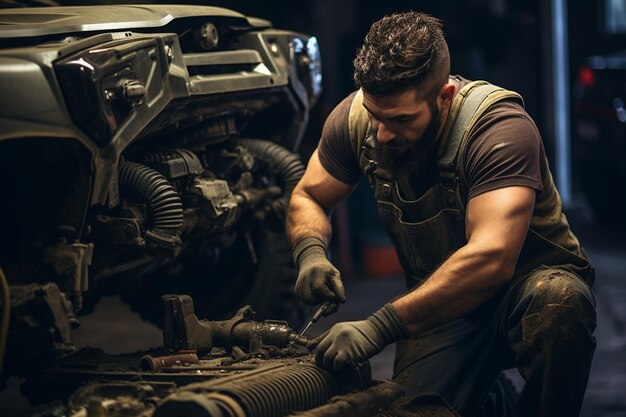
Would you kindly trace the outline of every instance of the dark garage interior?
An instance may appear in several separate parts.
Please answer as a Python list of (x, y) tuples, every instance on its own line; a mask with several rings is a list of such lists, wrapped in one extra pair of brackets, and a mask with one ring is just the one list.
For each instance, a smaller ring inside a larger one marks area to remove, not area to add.
[[(565, 1), (475, 0), (391, 0), (377, 4), (352, 0), (252, 1), (227, 0), (185, 3), (223, 7), (271, 21), (274, 27), (317, 37), (322, 61), (322, 92), (309, 114), (298, 141), (301, 158), (306, 162), (316, 148), (326, 116), (354, 88), (352, 59), (371, 23), (392, 12), (416, 10), (442, 18), (451, 57), (451, 72), (473, 80), (482, 79), (522, 94), (526, 108), (539, 129), (571, 229), (581, 241), (597, 274), (593, 290), (597, 308), (596, 348), (581, 416), (626, 416), (626, 399), (622, 393), (626, 382), (626, 235), (626, 109), (626, 0)], [(337, 207), (332, 216), (333, 236), (329, 253), (344, 279), (347, 301), (336, 314), (323, 318), (308, 331), (308, 336), (320, 335), (338, 321), (363, 320), (388, 301), (406, 292), (402, 268), (378, 217), (370, 189), (363, 179), (347, 201)], [(162, 314), (160, 295), (155, 287), (146, 291), (122, 276), (110, 278), (90, 302), (88, 292), (85, 296), (86, 307), (79, 317), (80, 327), (72, 331), (72, 341), (78, 350), (87, 346), (97, 347), (112, 355), (155, 349), (163, 344), (164, 334), (151, 318)], [(69, 184), (71, 191), (90, 186), (78, 179), (88, 168), (80, 165), (69, 175), (52, 172), (59, 147), (42, 148), (49, 157), (40, 166), (35, 159), (21, 163), (33, 179), (16, 179), (12, 157), (6, 154), (15, 148), (0, 147), (1, 181), (9, 196), (18, 196), (27, 201), (20, 209), (0, 200), (3, 216), (37, 216), (36, 204), (57, 204), (50, 217), (73, 208), (61, 206), (61, 199), (44, 200), (49, 193), (36, 177), (48, 175)], [(195, 296), (197, 317), (223, 320), (231, 316), (233, 310), (243, 305), (230, 305), (245, 288), (273, 284), (243, 282), (239, 288), (199, 287), (212, 294)], [(0, 395), (0, 415), (10, 417), (55, 415), (46, 410), (56, 403), (30, 404), (23, 394), (25, 379), (14, 375), (5, 379)], [(0, 267), (14, 256), (33, 252), (22, 248), (44, 244), (23, 237), (45, 222), (39, 218), (26, 228), (6, 220), (1, 223), (3, 235), (17, 234), (15, 248), (8, 243), (1, 243)], [(264, 106), (252, 96), (240, 95), (241, 106), (254, 105), (261, 115), (245, 124), (248, 131), (265, 131), (281, 124), (281, 116), (292, 117), (291, 108)], [(370, 360), (373, 380), (383, 381), (392, 376), (394, 348), (390, 346)], [(237, 252), (229, 262), (244, 264), (258, 236), (245, 233), (246, 238), (232, 244)], [(294, 316), (271, 317), (272, 311), (261, 311), (262, 319), (285, 318), (298, 333), (314, 310), (306, 309)], [(204, 260), (183, 268), (165, 267), (170, 275), (190, 273), (196, 278)], [(59, 1), (63, 6), (125, 4), (117, 1)], [(21, 92), (2, 85), (2, 110)], [(2, 3), (3, 7), (40, 6), (49, 2), (10, 0)], [(519, 390), (523, 385), (523, 380), (514, 368), (505, 372)], [(192, 112), (207, 106), (226, 108), (226, 101), (195, 103)], [(138, 315), (135, 303), (149, 297), (155, 301)], [(252, 256), (263, 252), (259, 247), (273, 247), (272, 235), (263, 239)], [(0, 35), (2, 49), (19, 46)], [(275, 136), (290, 134), (291, 130), (278, 128), (269, 132)], [(125, 261), (130, 253), (114, 255), (112, 263)], [(171, 4), (164, 1), (138, 2), (132, 4)], [(154, 131), (146, 133), (145, 140), (159, 137)], [(281, 100), (280, 94), (267, 98), (268, 103)], [(0, 146), (7, 134), (0, 126)], [(228, 281), (232, 271), (225, 267), (224, 280)], [(34, 193), (23, 190), (30, 186), (38, 187)], [(130, 158), (143, 149), (135, 146)], [(77, 199), (75, 206), (88, 203)], [(226, 232), (219, 239), (231, 239)], [(0, 23), (5, 10), (0, 7)], [(128, 206), (122, 214), (133, 211)]]

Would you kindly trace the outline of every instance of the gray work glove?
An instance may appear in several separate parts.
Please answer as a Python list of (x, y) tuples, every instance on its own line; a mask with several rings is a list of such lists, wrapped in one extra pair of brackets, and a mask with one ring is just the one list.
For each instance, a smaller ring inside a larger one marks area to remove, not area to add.
[[(301, 300), (308, 304), (320, 304), (327, 301), (332, 301), (336, 303), (345, 303), (345, 292), (340, 273), (327, 258), (326, 247), (323, 241), (316, 237), (306, 237), (298, 242), (293, 249), (293, 255), (294, 261), (298, 268), (298, 275), (295, 287), (295, 293)], [(331, 310), (327, 310), (324, 315), (328, 315), (336, 311), (336, 308)]]
[(344, 322), (336, 324), (328, 331), (311, 342), (310, 347), (317, 345), (316, 356), (316, 364), (329, 370), (342, 370), (349, 365), (353, 366), (368, 359), (383, 350), (385, 346), (411, 336), (406, 327), (400, 320), (391, 304), (387, 304), (364, 321)]

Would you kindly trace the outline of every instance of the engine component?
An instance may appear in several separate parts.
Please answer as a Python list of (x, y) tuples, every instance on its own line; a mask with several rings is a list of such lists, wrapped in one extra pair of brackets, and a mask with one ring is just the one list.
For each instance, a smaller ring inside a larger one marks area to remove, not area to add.
[(91, 233), (94, 239), (98, 241), (103, 241), (114, 244), (137, 246), (141, 247), (145, 246), (145, 242), (141, 235), (140, 227), (136, 219), (114, 217), (106, 215), (94, 215), (91, 225)]
[(281, 225), (284, 221), (288, 202), (292, 192), (295, 187), (304, 174), (305, 168), (302, 162), (298, 156), (279, 145), (265, 141), (249, 139), (241, 139), (236, 142), (248, 150), (258, 159), (274, 166), (284, 184), (283, 196), (279, 199), (275, 200), (271, 203), (271, 208), (278, 218)]
[(32, 284), (21, 286), (10, 286), (11, 324), (7, 348), (9, 356), (14, 359), (7, 363), (9, 375), (16, 370), (10, 368), (19, 364), (21, 370), (29, 371), (37, 369), (58, 359), (64, 355), (72, 352), (76, 349), (70, 342), (70, 329), (77, 326), (78, 322), (73, 313), (71, 304), (55, 283), (49, 283), (45, 285)]
[(142, 162), (146, 165), (162, 174), (169, 179), (174, 179), (190, 175), (198, 175), (202, 173), (204, 169), (197, 155), (189, 150), (185, 149), (168, 149), (155, 151), (142, 155)]
[(309, 339), (305, 337), (299, 337), (295, 331), (289, 327), (285, 321), (267, 320), (261, 323), (253, 321), (254, 312), (250, 306), (245, 306), (238, 311), (233, 318), (223, 321), (216, 321), (198, 320), (194, 313), (193, 300), (187, 295), (164, 295), (162, 299), (164, 303), (164, 323), (163, 332), (165, 348), (175, 350), (191, 350), (208, 351), (215, 347), (223, 347), (229, 350), (234, 346), (243, 347), (254, 353), (267, 346), (283, 348), (293, 345), (307, 346)]
[[(69, 408), (75, 411), (74, 417), (82, 416), (89, 417), (102, 416), (100, 417), (113, 416), (119, 417), (144, 416), (149, 415), (150, 411), (154, 409), (154, 402), (161, 396), (165, 396), (173, 390), (174, 383), (156, 383), (115, 381), (117, 382), (92, 383), (85, 385), (72, 394), (68, 402)], [(49, 416), (70, 414), (54, 414), (50, 413)]]
[(220, 229), (225, 229), (233, 225), (237, 219), (238, 211), (238, 207), (237, 202), (229, 188), (228, 183), (224, 180), (196, 178), (191, 188), (192, 192), (202, 197), (207, 203), (205, 212), (216, 225), (215, 226)]
[(336, 374), (332, 374), (312, 364), (303, 363), (299, 364), (282, 364), (266, 366), (253, 371), (205, 382), (187, 385), (178, 392), (165, 399), (154, 412), (153, 417), (162, 417), (182, 414), (195, 417), (275, 417), (284, 416), (295, 411), (306, 410), (322, 405), (332, 397), (346, 393), (356, 389), (367, 389), (371, 384), (371, 372), (368, 364)]
[(94, 245), (90, 243), (86, 244), (75, 242), (68, 245), (68, 237), (74, 234), (75, 230), (70, 227), (62, 226), (58, 228), (61, 235), (58, 243), (47, 247), (44, 251), (42, 260), (53, 267), (58, 278), (57, 279), (59, 285), (62, 290), (69, 294), (74, 314), (78, 313), (81, 310), (83, 302), (83, 292), (88, 289), (88, 268), (92, 261)]
[[(40, 374), (37, 388), (31, 380), (25, 391), (37, 391), (47, 394), (70, 381), (80, 384), (92, 380), (85, 385), (68, 391), (67, 409), (52, 408), (37, 417), (65, 415), (88, 417), (149, 417), (172, 416), (205, 417), (244, 417), (289, 415), (295, 417), (347, 417), (386, 416), (430, 416), (450, 417), (458, 415), (437, 395), (428, 394), (402, 399), (403, 388), (392, 380), (372, 384), (368, 363), (359, 368), (333, 374), (313, 365), (313, 355), (268, 360), (252, 359), (240, 364), (225, 366), (218, 365), (221, 355), (202, 356), (198, 364), (191, 366), (171, 366), (159, 374), (149, 374), (133, 369), (132, 363), (136, 363), (137, 354), (110, 356), (89, 347), (65, 359), (50, 372)], [(54, 397), (35, 397), (39, 401), (48, 401)]]
[(183, 224), (183, 209), (181, 199), (172, 186), (161, 174), (143, 165), (132, 162), (125, 162), (120, 169), (120, 193), (131, 196), (146, 204), (148, 212), (148, 223), (144, 238), (158, 247), (171, 248), (178, 248), (181, 243), (179, 235)]
[(146, 94), (146, 88), (141, 81), (134, 79), (123, 79), (118, 82), (117, 87), (120, 94), (132, 107), (140, 105), (144, 102), (144, 98)]

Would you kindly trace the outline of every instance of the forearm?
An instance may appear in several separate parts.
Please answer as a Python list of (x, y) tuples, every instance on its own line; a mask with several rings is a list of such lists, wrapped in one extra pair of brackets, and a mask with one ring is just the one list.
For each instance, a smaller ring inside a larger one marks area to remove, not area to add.
[(293, 249), (292, 253), (298, 270), (298, 276), (294, 290), (298, 297), (307, 304), (319, 304), (323, 302), (335, 302), (335, 307), (326, 311), (327, 315), (337, 310), (338, 303), (345, 303), (345, 290), (341, 281), (340, 271), (328, 260), (327, 247), (331, 233), (331, 228), (327, 210), (307, 193), (296, 189), (293, 194), (288, 212), (287, 225), (287, 235)]
[(300, 240), (305, 237), (316, 237), (320, 239), (327, 245), (331, 236), (331, 225), (329, 217), (334, 207), (347, 197), (353, 189), (353, 185), (343, 183), (334, 178), (325, 170), (320, 161), (316, 150), (312, 155), (309, 161), (306, 172), (294, 190), (291, 197), (287, 215), (286, 229), (288, 239), (292, 247)]
[(286, 228), (287, 237), (292, 247), (303, 238), (308, 237), (316, 237), (321, 239), (327, 246), (330, 240), (332, 231), (329, 216), (321, 205), (305, 193), (296, 189), (292, 195), (289, 206), (287, 215)]
[(451, 256), (428, 278), (424, 284), (392, 303), (401, 320), (412, 334), (418, 334), (463, 316), (474, 310), (492, 297), (512, 276), (516, 259), (508, 259), (501, 250), (492, 247), (468, 244), (460, 249)]

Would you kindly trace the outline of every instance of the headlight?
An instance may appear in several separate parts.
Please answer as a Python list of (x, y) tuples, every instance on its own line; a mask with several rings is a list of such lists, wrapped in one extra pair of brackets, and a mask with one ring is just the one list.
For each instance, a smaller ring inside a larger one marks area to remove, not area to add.
[(316, 37), (311, 37), (307, 42), (306, 46), (307, 54), (309, 58), (308, 66), (311, 76), (311, 89), (312, 93), (316, 98), (319, 97), (322, 91), (322, 67), (321, 56), (318, 43)]
[(306, 88), (309, 95), (309, 100), (311, 106), (321, 94), (322, 90), (322, 69), (321, 56), (318, 43), (316, 37), (311, 37), (305, 40), (296, 37), (292, 39), (293, 51), (296, 59), (298, 70), (298, 76)]

